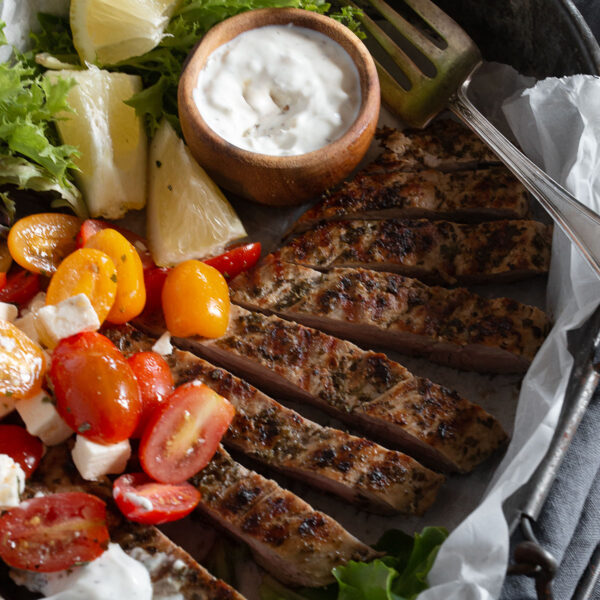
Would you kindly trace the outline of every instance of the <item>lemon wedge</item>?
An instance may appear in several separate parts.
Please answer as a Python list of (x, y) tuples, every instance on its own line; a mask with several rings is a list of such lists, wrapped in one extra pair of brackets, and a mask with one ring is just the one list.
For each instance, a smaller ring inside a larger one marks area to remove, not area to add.
[(69, 92), (67, 100), (74, 112), (66, 112), (58, 115), (57, 127), (63, 143), (75, 146), (81, 154), (75, 161), (80, 171), (75, 174), (77, 183), (83, 194), (91, 216), (113, 219), (122, 217), (128, 209), (140, 209), (145, 205), (148, 143), (141, 119), (136, 116), (134, 109), (123, 102), (142, 89), (141, 79), (137, 76), (109, 72), (92, 67), (81, 71), (64, 70), (49, 72), (46, 76), (54, 80), (59, 77), (75, 80), (77, 84)]
[(150, 145), (149, 171), (149, 188), (147, 212), (147, 237), (154, 260), (158, 266), (171, 266), (192, 258), (201, 258), (218, 253), (230, 242), (246, 235), (245, 229), (231, 206), (218, 187), (194, 159), (189, 150), (167, 121), (163, 121)]
[(134, 56), (139, 56), (153, 49), (161, 40), (170, 17), (180, 0), (71, 0), (70, 9), (70, 22), (74, 44), (82, 62), (103, 65), (114, 64)]

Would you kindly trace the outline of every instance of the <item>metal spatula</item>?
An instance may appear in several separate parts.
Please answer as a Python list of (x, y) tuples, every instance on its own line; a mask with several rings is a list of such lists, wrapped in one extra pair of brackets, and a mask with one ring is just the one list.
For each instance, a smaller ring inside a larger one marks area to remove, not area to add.
[[(367, 0), (400, 37), (402, 48), (376, 23), (366, 15), (361, 18), (364, 28), (399, 68), (404, 82), (404, 87), (379, 63), (377, 64), (384, 101), (410, 126), (423, 127), (444, 108), (448, 108), (479, 136), (487, 144), (540, 203), (583, 254), (596, 273), (600, 278), (600, 217), (581, 203), (527, 158), (496, 129), (473, 105), (467, 95), (472, 76), (481, 64), (481, 56), (475, 44), (455, 22), (429, 0), (396, 0), (396, 5), (408, 10), (408, 18), (402, 16), (381, 0)], [(417, 27), (413, 22), (420, 21)]]

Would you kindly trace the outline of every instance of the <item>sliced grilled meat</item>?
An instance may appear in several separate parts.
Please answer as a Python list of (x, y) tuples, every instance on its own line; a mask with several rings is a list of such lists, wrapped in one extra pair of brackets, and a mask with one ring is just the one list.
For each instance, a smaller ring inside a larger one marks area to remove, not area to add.
[(487, 372), (525, 372), (548, 332), (550, 323), (543, 311), (507, 298), (486, 299), (463, 288), (450, 289), (439, 287), (429, 287), (419, 281), (395, 274), (359, 269), (335, 269), (327, 273), (279, 261), (272, 254), (256, 269), (240, 275), (230, 283), (231, 300), (245, 308), (280, 315), (364, 345), (378, 344), (404, 353), (425, 357), (435, 362), (463, 369)]
[(359, 267), (399, 273), (433, 283), (481, 283), (495, 281), (510, 281), (548, 272), (550, 258), (551, 228), (539, 222), (523, 220), (486, 222), (474, 225), (454, 223), (447, 221), (411, 220), (356, 220), (326, 222), (293, 238), (279, 250), (279, 258), (284, 261), (326, 271), (334, 267)]
[(372, 166), (370, 170), (401, 171), (416, 171), (424, 169), (437, 169), (443, 171), (452, 171), (501, 165), (499, 159), (478, 136), (458, 122), (448, 119), (443, 119), (434, 122), (424, 130), (412, 129), (401, 132), (391, 128), (384, 128), (376, 133), (384, 151)]
[(208, 466), (191, 480), (203, 496), (198, 509), (251, 547), (258, 562), (278, 579), (289, 584), (315, 587), (334, 582), (331, 569), (352, 560), (365, 561), (377, 557), (378, 553), (355, 538), (330, 517), (315, 510), (298, 497), (269, 480), (235, 462), (224, 450), (220, 449)]
[[(423, 378), (416, 377), (401, 365), (390, 360), (383, 354), (362, 350), (350, 343), (298, 324), (248, 311), (233, 305), (228, 330), (221, 338), (211, 340), (200, 338), (175, 338), (175, 343), (210, 360), (222, 363), (270, 393), (314, 404), (363, 431), (368, 431), (394, 447), (398, 447), (438, 470), (469, 471), (488, 457), (506, 441), (506, 435), (499, 423), (480, 407), (469, 402), (454, 392)], [(145, 327), (158, 334), (162, 326), (145, 323)]]
[(454, 220), (460, 222), (472, 222), (499, 219), (514, 219), (526, 217), (528, 210), (527, 194), (522, 185), (504, 168), (492, 168), (484, 170), (445, 173), (431, 169), (414, 173), (396, 172), (376, 173), (362, 172), (339, 188), (301, 216), (292, 229), (295, 233), (312, 228), (321, 221), (358, 219), (421, 218)]
[[(225, 445), (275, 469), (338, 495), (349, 501), (374, 510), (387, 513), (398, 511), (413, 514), (422, 514), (434, 501), (443, 477), (427, 469), (411, 458), (399, 452), (388, 450), (369, 440), (312, 422), (275, 401), (244, 381), (190, 353), (175, 349), (166, 358), (173, 374), (176, 386), (198, 379), (229, 400), (236, 407), (236, 414), (224, 439)], [(136, 352), (150, 350), (155, 340), (129, 326), (107, 328), (104, 332), (126, 355)]]

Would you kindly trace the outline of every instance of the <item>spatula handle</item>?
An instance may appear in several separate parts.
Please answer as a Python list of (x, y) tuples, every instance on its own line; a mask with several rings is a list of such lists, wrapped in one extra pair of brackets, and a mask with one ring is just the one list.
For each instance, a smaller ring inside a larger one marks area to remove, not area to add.
[(470, 76), (450, 99), (449, 108), (489, 146), (512, 172), (541, 204), (559, 226), (580, 250), (596, 273), (600, 278), (600, 216), (585, 206), (526, 157), (499, 131), (481, 114), (468, 98), (466, 93), (470, 82)]

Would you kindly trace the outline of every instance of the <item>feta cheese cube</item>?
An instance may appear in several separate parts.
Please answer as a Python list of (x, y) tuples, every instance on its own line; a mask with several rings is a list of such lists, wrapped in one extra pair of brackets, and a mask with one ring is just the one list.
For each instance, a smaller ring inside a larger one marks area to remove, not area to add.
[(53, 403), (53, 399), (49, 393), (43, 390), (38, 394), (30, 398), (19, 400), (16, 405), (17, 411), (25, 423), (28, 432), (40, 438), (45, 445), (52, 446), (61, 443), (67, 439), (72, 435), (73, 431), (63, 420), (58, 413)]
[(46, 304), (46, 293), (42, 291), (36, 294), (22, 311), (22, 317), (31, 312), (36, 312)]
[(18, 308), (13, 304), (2, 302), (0, 302), (0, 319), (3, 320), (8, 321), (12, 323), (17, 319), (18, 315)]
[(5, 509), (17, 506), (20, 502), (20, 495), (23, 493), (25, 485), (25, 475), (20, 465), (14, 461), (11, 457), (5, 454), (0, 454), (0, 509)]
[(37, 325), (41, 340), (49, 348), (53, 348), (62, 339), (84, 331), (95, 331), (101, 326), (96, 312), (87, 296), (82, 293), (66, 299), (55, 305), (47, 305), (37, 310)]
[(14, 325), (22, 331), (34, 342), (38, 345), (40, 342), (40, 337), (38, 332), (37, 323), (37, 317), (36, 313), (28, 312), (24, 316), (20, 318), (15, 320)]
[(78, 434), (72, 452), (72, 458), (81, 476), (87, 480), (94, 480), (106, 474), (118, 474), (124, 471), (131, 454), (131, 448), (128, 440), (109, 445), (104, 445), (93, 442)]
[(155, 343), (152, 348), (153, 351), (163, 356), (166, 356), (171, 354), (173, 350), (173, 347), (170, 341), (171, 339), (171, 335), (169, 331), (165, 331), (158, 339)]

